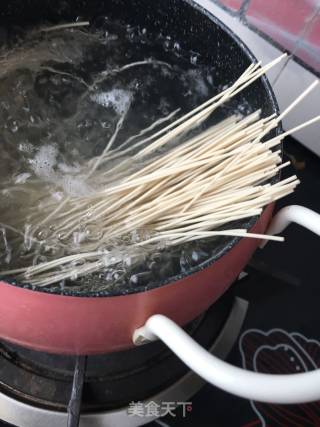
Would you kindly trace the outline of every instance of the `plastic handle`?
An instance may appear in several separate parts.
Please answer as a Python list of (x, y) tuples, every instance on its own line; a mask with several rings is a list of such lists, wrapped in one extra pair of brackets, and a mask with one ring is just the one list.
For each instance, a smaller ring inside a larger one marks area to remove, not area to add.
[(139, 341), (143, 336), (147, 338), (158, 338), (166, 344), (186, 365), (200, 376), (210, 383), (224, 390), (240, 397), (265, 402), (274, 403), (291, 404), (315, 401), (320, 399), (320, 370), (303, 373), (281, 375), (263, 374), (245, 370), (234, 366), (217, 358), (203, 348), (196, 342), (181, 328), (171, 320), (162, 315), (153, 315), (147, 322), (145, 326), (135, 331), (135, 335), (134, 339)]
[[(273, 235), (280, 233), (292, 223), (295, 223), (300, 225), (320, 236), (320, 214), (317, 213), (305, 207), (297, 205), (292, 205), (281, 209), (274, 217), (271, 222), (267, 231), (266, 234)], [(260, 248), (264, 247), (268, 241), (266, 240), (262, 242)]]
[[(170, 319), (162, 315), (154, 315), (147, 321), (145, 325), (134, 332), (133, 339), (134, 343), (138, 345), (148, 341), (159, 339), (165, 343), (187, 366), (207, 381), (223, 390), (243, 398), (257, 401), (280, 404), (293, 404), (310, 402), (320, 400), (320, 369), (303, 373), (279, 375), (258, 373), (239, 368), (222, 361), (204, 349), (196, 342), (181, 328)], [(320, 215), (306, 208), (299, 206), (290, 206), (281, 210), (272, 220), (268, 233), (277, 234), (293, 221), (320, 235)]]

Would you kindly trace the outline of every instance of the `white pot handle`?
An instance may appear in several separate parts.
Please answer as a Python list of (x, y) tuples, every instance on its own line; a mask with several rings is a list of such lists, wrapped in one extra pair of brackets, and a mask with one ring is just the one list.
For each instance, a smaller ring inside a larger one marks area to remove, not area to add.
[[(292, 223), (298, 224), (320, 236), (320, 214), (317, 213), (308, 208), (302, 206), (296, 205), (292, 205), (283, 208), (275, 215), (270, 224), (266, 234), (271, 235), (279, 234)], [(263, 248), (269, 240), (264, 240), (260, 247)]]
[[(196, 342), (181, 328), (170, 319), (162, 315), (154, 315), (148, 319), (145, 325), (134, 332), (133, 341), (137, 345), (158, 339), (162, 341), (191, 369), (208, 382), (224, 390), (240, 397), (252, 400), (271, 403), (286, 404), (302, 403), (320, 400), (320, 369), (303, 373), (279, 375), (257, 373), (236, 367), (219, 359), (204, 349)], [(279, 211), (270, 224), (267, 234), (277, 234), (293, 221), (320, 235), (320, 215), (306, 208), (299, 206), (289, 206)]]

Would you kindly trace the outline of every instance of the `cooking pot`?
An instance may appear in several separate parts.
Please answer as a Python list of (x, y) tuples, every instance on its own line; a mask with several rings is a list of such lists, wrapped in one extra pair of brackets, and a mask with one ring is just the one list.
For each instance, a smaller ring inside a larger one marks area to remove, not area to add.
[[(274, 377), (244, 371), (226, 364), (209, 355), (188, 337), (180, 328), (206, 310), (226, 291), (246, 265), (259, 244), (258, 240), (247, 238), (230, 238), (221, 250), (204, 263), (162, 283), (128, 289), (122, 293), (112, 293), (78, 294), (66, 291), (60, 294), (44, 289), (34, 290), (28, 286), (6, 281), (0, 281), (0, 338), (35, 350), (55, 353), (85, 355), (120, 351), (159, 337), (188, 365), (207, 380), (221, 388), (244, 397), (275, 402), (293, 402), (320, 399), (320, 372)], [(3, 27), (36, 25), (72, 22), (78, 17), (90, 20), (106, 15), (111, 19), (120, 19), (133, 26), (138, 25), (156, 33), (161, 31), (176, 39), (183, 40), (184, 49), (198, 53), (203, 64), (212, 67), (213, 79), (219, 87), (235, 80), (256, 59), (246, 46), (221, 22), (191, 0), (161, 0), (154, 2), (147, 0), (71, 0), (67, 2), (63, 0), (12, 0), (0, 4), (0, 22)], [(278, 112), (278, 106), (267, 77), (263, 77), (240, 94), (253, 110), (261, 108), (263, 117)], [(273, 205), (268, 205), (260, 217), (250, 219), (246, 226), (251, 233), (265, 233), (272, 217)], [(314, 213), (313, 220), (319, 233), (319, 219)], [(280, 126), (269, 135), (274, 136), (281, 132)], [(280, 215), (276, 217), (273, 227), (284, 217)], [(301, 217), (304, 225), (308, 226), (303, 213)]]

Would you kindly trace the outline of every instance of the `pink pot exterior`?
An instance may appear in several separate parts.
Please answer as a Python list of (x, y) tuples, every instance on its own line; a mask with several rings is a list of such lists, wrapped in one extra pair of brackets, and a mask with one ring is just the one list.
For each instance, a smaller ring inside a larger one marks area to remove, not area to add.
[[(96, 354), (123, 350), (132, 347), (132, 335), (135, 329), (143, 325), (152, 314), (164, 314), (179, 324), (184, 325), (202, 313), (224, 293), (249, 261), (259, 243), (257, 239), (243, 238), (224, 256), (207, 268), (170, 284), (151, 290), (130, 295), (110, 297), (77, 297), (49, 294), (20, 288), (0, 281), (0, 338), (35, 350), (61, 354)], [(257, 233), (264, 233), (271, 218), (273, 206), (269, 205), (251, 231)]]

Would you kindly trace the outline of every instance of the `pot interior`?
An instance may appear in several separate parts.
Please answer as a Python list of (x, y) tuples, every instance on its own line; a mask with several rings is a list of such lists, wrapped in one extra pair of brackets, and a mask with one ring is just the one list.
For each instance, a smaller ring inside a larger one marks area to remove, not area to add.
[[(139, 37), (145, 34), (151, 35), (154, 41), (151, 51), (149, 45), (141, 48), (134, 60), (144, 60), (148, 55), (169, 63), (178, 45), (182, 63), (186, 70), (196, 73), (200, 70), (207, 69), (208, 87), (201, 95), (201, 86), (195, 88), (200, 94), (198, 100), (188, 101), (181, 108), (187, 111), (220, 91), (224, 86), (229, 85), (256, 59), (244, 44), (227, 28), (218, 20), (192, 1), (184, 0), (161, 0), (154, 2), (147, 0), (84, 0), (80, 1), (50, 0), (13, 0), (0, 3), (0, 43), (9, 45), (18, 37), (20, 32), (29, 29), (78, 21), (89, 21), (92, 26), (99, 28), (116, 23), (133, 28), (133, 37)], [(42, 291), (83, 296), (113, 296), (144, 291), (170, 283), (201, 269), (213, 263), (231, 249), (240, 239), (222, 237), (177, 247), (169, 251), (163, 251), (160, 255), (158, 275), (146, 274), (146, 265), (140, 265), (131, 272), (132, 276), (112, 286), (103, 286), (100, 276), (92, 275), (76, 284), (64, 287), (54, 286), (38, 289)], [(217, 121), (238, 111), (246, 114), (261, 108), (263, 117), (278, 111), (276, 100), (267, 79), (261, 78), (242, 92), (231, 102), (220, 108), (215, 116)], [(258, 218), (252, 218), (232, 224), (238, 227), (251, 228)], [(155, 98), (167, 89), (160, 82), (153, 94)], [(30, 287), (26, 284), (22, 285), (11, 281), (14, 285)], [(280, 132), (279, 127), (273, 134)]]

